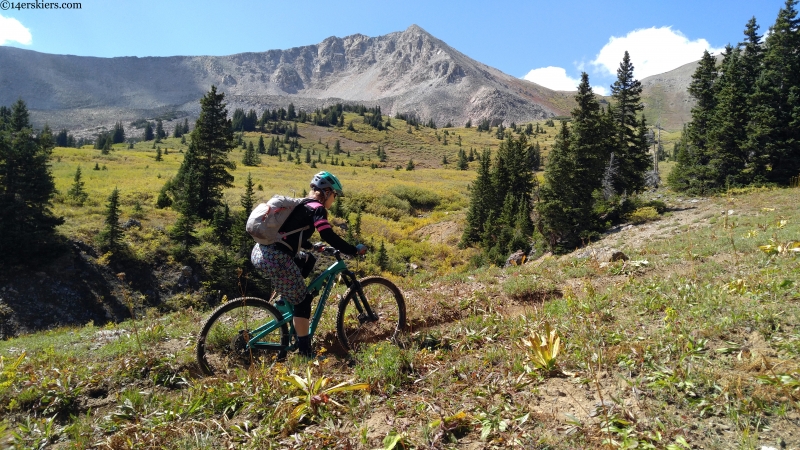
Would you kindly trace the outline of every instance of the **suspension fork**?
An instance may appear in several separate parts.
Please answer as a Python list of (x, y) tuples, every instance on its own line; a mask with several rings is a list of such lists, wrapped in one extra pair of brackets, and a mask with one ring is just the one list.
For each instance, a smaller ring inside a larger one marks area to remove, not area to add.
[(374, 314), (362, 289), (362, 286), (355, 276), (355, 274), (348, 270), (348, 271), (341, 273), (344, 281), (350, 289), (354, 289), (357, 295), (353, 296), (353, 302), (355, 307), (358, 312), (359, 323), (378, 321), (378, 318)]

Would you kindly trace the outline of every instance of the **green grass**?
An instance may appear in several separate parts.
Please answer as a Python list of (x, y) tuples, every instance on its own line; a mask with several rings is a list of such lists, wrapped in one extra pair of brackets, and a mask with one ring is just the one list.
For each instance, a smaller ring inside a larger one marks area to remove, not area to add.
[[(605, 265), (571, 256), (549, 257), (519, 267), (471, 269), (467, 262), (476, 250), (455, 248), (474, 172), (439, 167), (442, 148), (429, 128), (408, 135), (401, 121), (391, 119), (398, 130), (380, 134), (349, 116), (358, 132), (344, 133), (343, 148), (352, 151), (346, 167), (336, 169), (350, 198), (378, 205), (377, 199), (390, 196), (410, 207), (396, 217), (365, 212), (361, 233), (376, 246), (384, 241), (395, 267), (389, 275), (405, 292), (412, 339), (407, 348), (382, 345), (365, 348), (352, 363), (336, 355), (310, 364), (292, 355), (285, 363), (260, 366), (222, 377), (201, 377), (194, 361), (194, 336), (208, 312), (189, 292), (169, 299), (173, 312), (163, 313), (136, 305), (137, 320), (106, 326), (64, 327), (0, 342), (0, 443), (3, 447), (218, 448), (379, 448), (395, 440), (407, 448), (600, 448), (606, 441), (618, 448), (756, 448), (775, 444), (795, 431), (800, 397), (800, 257), (786, 245), (800, 237), (797, 190), (746, 189), (702, 201), (711, 206), (674, 227), (647, 225), (668, 234), (659, 239), (626, 242), (628, 260)], [(72, 238), (90, 242), (102, 222), (106, 198), (116, 185), (123, 197), (123, 221), (131, 216), (138, 200), (143, 228), (125, 232), (137, 260), (155, 259), (176, 265), (167, 252), (168, 240), (157, 227), (169, 227), (176, 217), (171, 210), (155, 210), (153, 195), (178, 168), (182, 155), (171, 150), (163, 162), (155, 162), (151, 143), (140, 143), (132, 150), (118, 148), (106, 157), (91, 149), (55, 149), (52, 168), (59, 191), (66, 192), (80, 163), (90, 200), (80, 208), (60, 198), (53, 208), (68, 219), (59, 231)], [(224, 193), (229, 203), (237, 207), (244, 177), (250, 172), (264, 197), (276, 193), (299, 195), (316, 169), (262, 156), (262, 166), (235, 169), (235, 186)], [(299, 422), (289, 420), (296, 392), (281, 378), (291, 373), (304, 374), (310, 366), (313, 379), (330, 378), (329, 387), (342, 382), (369, 383), (371, 389), (334, 397), (340, 407), (319, 395), (316, 412)], [(559, 333), (561, 346), (554, 371), (537, 370), (530, 348), (521, 341), (543, 331), (547, 322)], [(386, 166), (373, 169), (359, 160), (382, 138), (390, 159)], [(332, 348), (335, 306), (328, 306), (316, 340), (318, 347)], [(463, 128), (452, 131), (474, 146), (498, 139)], [(299, 126), (309, 145), (336, 131)], [(393, 169), (414, 153), (424, 168), (412, 171)], [(204, 261), (213, 255), (212, 235), (197, 251)], [(685, 206), (664, 190), (658, 192), (669, 206)], [(177, 139), (166, 139), (161, 148), (181, 148)], [(665, 222), (684, 212), (673, 211), (657, 220)], [(662, 163), (664, 177), (671, 163)], [(95, 163), (107, 170), (92, 171)]]

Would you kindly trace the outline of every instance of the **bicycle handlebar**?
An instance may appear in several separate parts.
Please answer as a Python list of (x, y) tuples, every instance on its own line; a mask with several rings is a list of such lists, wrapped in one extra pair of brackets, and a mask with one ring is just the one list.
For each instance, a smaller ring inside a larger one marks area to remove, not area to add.
[[(331, 246), (327, 245), (322, 242), (317, 242), (312, 245), (313, 250), (327, 255), (334, 256), (338, 260), (342, 260), (342, 255), (340, 251), (336, 249)], [(361, 255), (360, 254), (352, 256), (346, 255), (349, 258), (353, 258)]]
[(341, 252), (331, 246), (326, 245), (320, 242), (313, 244), (313, 250), (327, 255), (334, 256), (337, 260), (341, 260)]

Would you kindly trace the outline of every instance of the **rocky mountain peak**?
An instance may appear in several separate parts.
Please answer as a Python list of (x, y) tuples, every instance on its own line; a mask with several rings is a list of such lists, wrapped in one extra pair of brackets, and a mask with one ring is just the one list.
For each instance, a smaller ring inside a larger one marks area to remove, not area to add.
[(195, 116), (199, 111), (198, 101), (213, 84), (227, 94), (229, 112), (238, 107), (260, 110), (288, 105), (291, 101), (299, 108), (310, 110), (336, 102), (349, 102), (380, 106), (386, 114), (414, 113), (422, 120), (432, 119), (439, 123), (461, 123), (489, 118), (496, 121), (521, 122), (565, 114), (570, 102), (564, 95), (506, 74), (471, 59), (416, 25), (411, 25), (405, 30), (375, 37), (355, 34), (344, 37), (330, 37), (315, 45), (223, 56), (180, 56), (165, 58), (95, 58), (48, 54), (0, 47), (0, 86), (10, 86), (14, 89), (0, 89), (0, 104), (12, 104), (20, 95), (26, 101), (37, 124), (47, 122), (54, 128), (94, 129), (112, 125), (116, 121), (150, 118), (172, 111), (178, 116)]

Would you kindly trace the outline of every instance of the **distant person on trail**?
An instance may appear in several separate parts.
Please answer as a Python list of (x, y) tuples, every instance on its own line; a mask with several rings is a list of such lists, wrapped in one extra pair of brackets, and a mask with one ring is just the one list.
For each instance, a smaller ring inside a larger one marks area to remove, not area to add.
[(307, 230), (285, 236), (281, 241), (269, 245), (255, 244), (251, 253), (251, 260), (254, 266), (259, 269), (272, 280), (274, 290), (281, 295), (282, 299), (294, 305), (294, 314), (293, 323), (298, 339), (298, 352), (305, 357), (314, 357), (309, 332), (309, 321), (313, 297), (311, 293), (306, 294), (306, 285), (304, 280), (312, 271), (317, 258), (309, 253), (301, 252), (300, 247), (311, 250), (312, 244), (308, 241), (315, 227), (323, 240), (342, 253), (349, 255), (363, 255), (367, 248), (362, 244), (354, 246), (345, 241), (335, 233), (327, 219), (327, 211), (338, 197), (343, 195), (342, 185), (334, 174), (324, 171), (316, 174), (312, 179), (310, 185), (311, 190), (306, 199), (292, 211), (279, 231), (288, 232), (308, 226)]

